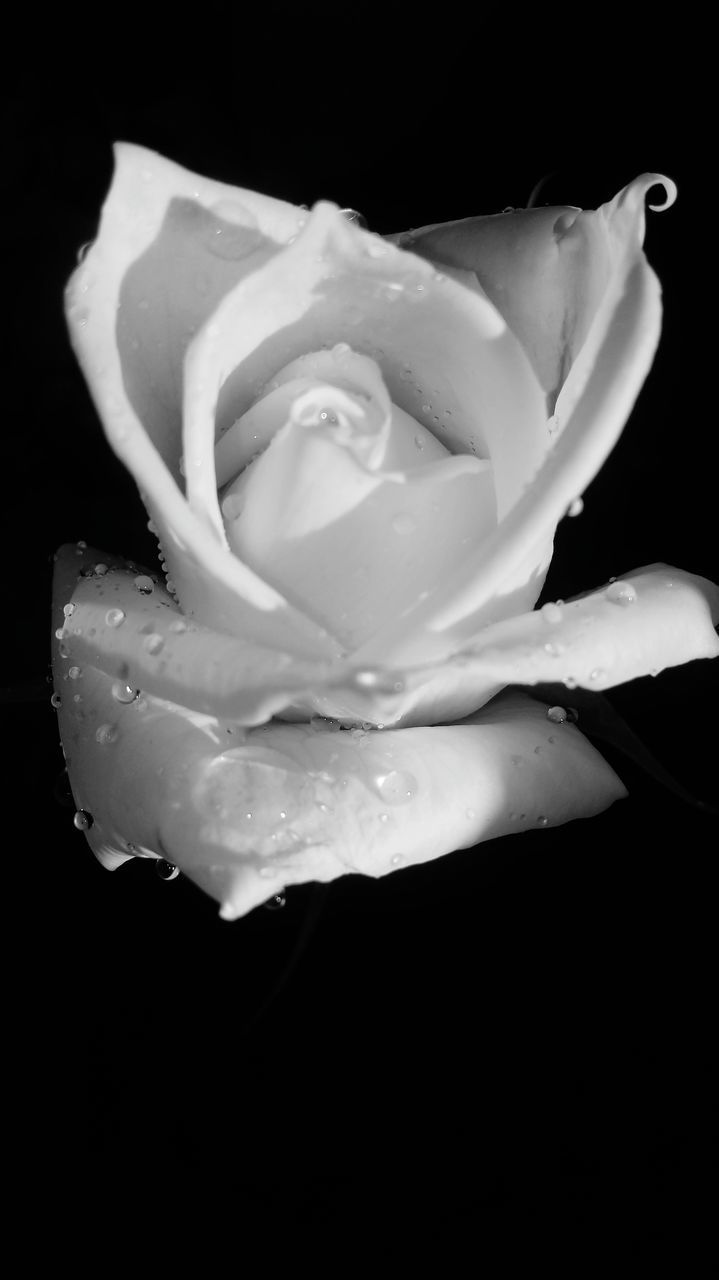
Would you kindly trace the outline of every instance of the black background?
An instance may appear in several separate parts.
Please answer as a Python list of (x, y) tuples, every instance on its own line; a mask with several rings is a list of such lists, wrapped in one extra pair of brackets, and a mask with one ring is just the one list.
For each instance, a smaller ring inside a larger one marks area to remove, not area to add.
[[(621, 441), (584, 497), (584, 514), (561, 524), (544, 598), (567, 597), (645, 563), (664, 561), (718, 579), (712, 446), (715, 411), (708, 398), (716, 355), (700, 356), (707, 269), (705, 109), (696, 95), (694, 53), (678, 41), (628, 47), (621, 37), (577, 30), (558, 46), (559, 13), (528, 27), (490, 6), (471, 30), (451, 16), (269, 5), (251, 24), (197, 21), (205, 40), (192, 52), (164, 49), (174, 73), (167, 88), (142, 23), (125, 32), (131, 52), (110, 72), (107, 38), (71, 32), (48, 73), (22, 44), (4, 119), (6, 310), (4, 509), (7, 549), (4, 716), (11, 763), (6, 844), (9, 918), (19, 923), (11, 961), (22, 1019), (19, 1118), (30, 1194), (51, 1169), (51, 1201), (154, 1207), (161, 1221), (213, 1189), (223, 1233), (300, 1219), (318, 1229), (334, 1218), (358, 1233), (385, 1222), (407, 1233), (500, 1234), (509, 1249), (522, 1239), (554, 1248), (576, 1237), (579, 1259), (626, 1226), (640, 1251), (659, 1239), (689, 1249), (708, 1218), (714, 1151), (716, 822), (630, 767), (631, 797), (593, 821), (506, 839), (374, 882), (360, 877), (291, 889), (283, 911), (258, 910), (232, 925), (218, 920), (216, 904), (184, 879), (165, 884), (140, 860), (110, 875), (96, 864), (54, 786), (63, 765), (48, 690), (35, 696), (48, 666), (50, 556), (58, 544), (78, 538), (147, 563), (155, 550), (133, 482), (108, 449), (65, 335), (61, 293), (81, 243), (92, 239), (111, 174), (113, 139), (142, 143), (200, 173), (307, 205), (322, 197), (359, 209), (380, 233), (525, 204), (537, 180), (550, 174), (539, 202), (596, 207), (642, 170), (668, 173), (680, 188), (674, 209), (648, 216), (647, 253), (664, 286), (665, 320), (658, 357)], [(668, 769), (696, 796), (716, 803), (717, 668), (705, 660), (613, 690), (610, 700)]]

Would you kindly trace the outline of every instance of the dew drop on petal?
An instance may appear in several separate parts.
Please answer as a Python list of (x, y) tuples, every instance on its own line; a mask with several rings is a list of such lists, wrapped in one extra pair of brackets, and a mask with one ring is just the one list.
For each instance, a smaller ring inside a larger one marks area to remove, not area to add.
[(152, 633), (147, 636), (143, 644), (143, 648), (152, 655), (156, 655), (163, 649), (165, 642), (163, 636), (157, 633)]
[(568, 718), (566, 709), (561, 706), (557, 705), (548, 708), (546, 715), (547, 715), (547, 719), (556, 724), (564, 723)]
[(270, 910), (279, 910), (285, 906), (287, 900), (284, 892), (278, 892), (262, 904), (265, 909)]
[(94, 572), (96, 576), (105, 576), (108, 572), (108, 565), (102, 562), (95, 564), (94, 568)]
[(95, 735), (96, 739), (100, 744), (105, 745), (111, 744), (117, 740), (118, 734), (117, 728), (111, 724), (107, 723), (100, 726), (97, 730)]
[(601, 668), (595, 668), (590, 672), (589, 679), (592, 681), (600, 681), (606, 679), (607, 674), (605, 670)]
[(155, 864), (155, 871), (158, 877), (165, 881), (173, 880), (179, 877), (180, 872), (178, 867), (165, 859), (159, 857)]
[(123, 610), (119, 608), (113, 608), (108, 610), (105, 616), (106, 625), (113, 628), (120, 626), (123, 622), (125, 618), (125, 614)]
[(75, 813), (73, 819), (74, 826), (79, 830), (87, 830), (92, 827), (94, 821), (91, 812), (79, 808)]
[(402, 855), (396, 854), (391, 859), (391, 866), (397, 866), (401, 865), (404, 860)]
[(148, 595), (154, 590), (154, 584), (151, 578), (147, 575), (137, 575), (134, 580), (134, 586), (141, 594)]
[(567, 688), (571, 689), (576, 688), (577, 682), (575, 678), (570, 675), (564, 676), (564, 683)]
[(68, 671), (68, 675), (70, 679), (74, 680), (78, 679), (81, 675), (81, 668), (75, 665), (70, 667)]
[(52, 706), (56, 710), (60, 708), (62, 704), (62, 699), (60, 693), (53, 693), (50, 698), (50, 702)]
[(69, 617), (75, 612), (76, 606), (74, 603), (71, 602), (63, 606), (63, 613), (65, 617)]
[(64, 628), (58, 628), (55, 632), (55, 638), (59, 640), (63, 639), (64, 633)]
[(538, 825), (543, 826), (548, 826), (548, 819), (545, 815), (540, 815), (537, 819)]
[(187, 629), (187, 623), (181, 618), (179, 618), (170, 624), (169, 630), (174, 633), (179, 634), (185, 632)]
[(411, 773), (393, 770), (384, 775), (379, 775), (376, 779), (376, 786), (379, 793), (384, 800), (394, 804), (402, 804), (410, 801), (416, 792), (417, 786), (416, 778)]
[(605, 598), (612, 603), (622, 606), (627, 606), (633, 603), (637, 597), (637, 592), (632, 583), (614, 580), (607, 588), (605, 594)]
[(562, 612), (558, 605), (553, 603), (547, 603), (541, 607), (540, 613), (543, 619), (550, 624), (556, 624), (562, 621)]
[(134, 702), (139, 696), (140, 691), (132, 687), (121, 681), (113, 682), (111, 693), (114, 699), (120, 703), (127, 704)]
[(581, 497), (577, 497), (571, 503), (567, 513), (571, 517), (575, 517), (582, 513), (584, 506), (583, 501)]

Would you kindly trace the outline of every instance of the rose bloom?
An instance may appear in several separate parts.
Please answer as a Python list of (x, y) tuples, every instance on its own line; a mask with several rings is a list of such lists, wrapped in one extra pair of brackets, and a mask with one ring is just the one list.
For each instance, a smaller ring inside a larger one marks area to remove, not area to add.
[(200, 177), (142, 148), (121, 144), (97, 239), (68, 283), (67, 312), (71, 336), (109, 443), (135, 478), (160, 544), (163, 574), (80, 544), (61, 548), (56, 557), (53, 626), (55, 702), (79, 826), (102, 864), (112, 869), (133, 856), (167, 859), (216, 899), (226, 920), (243, 915), (291, 883), (329, 880), (349, 872), (376, 876), (502, 835), (593, 816), (627, 794), (622, 781), (560, 706), (549, 708), (515, 686), (554, 682), (596, 691), (718, 651), (719, 591), (708, 581), (664, 565), (638, 569), (567, 604), (536, 605), (550, 563), (557, 524), (579, 501), (620, 435), (653, 358), (661, 325), (660, 287), (642, 251), (646, 192), (661, 183), (669, 205), (676, 194), (670, 179), (645, 173), (597, 211), (546, 207), (462, 220), (382, 239), (327, 201), (308, 210)]

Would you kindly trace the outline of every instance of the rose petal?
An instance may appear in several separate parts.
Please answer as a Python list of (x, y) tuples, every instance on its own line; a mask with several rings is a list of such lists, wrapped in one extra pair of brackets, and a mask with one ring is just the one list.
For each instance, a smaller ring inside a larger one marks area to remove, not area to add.
[[(63, 681), (70, 667), (95, 667), (115, 680), (121, 701), (135, 690), (184, 705), (189, 711), (227, 718), (241, 725), (257, 725), (289, 707), (303, 706), (305, 717), (332, 714), (350, 722), (393, 721), (401, 704), (401, 691), (395, 688), (398, 678), (355, 679), (356, 670), (345, 664), (306, 660), (189, 622), (163, 587), (144, 572), (95, 549), (64, 546), (56, 554), (53, 587), (55, 621), (53, 629), (63, 651)], [(95, 563), (102, 562), (102, 574), (93, 573)]]
[(368, 733), (273, 723), (245, 733), (231, 724), (147, 695), (123, 705), (113, 698), (111, 678), (89, 666), (72, 681), (55, 646), (55, 689), (62, 694), (59, 721), (72, 793), (89, 826), (85, 834), (98, 859), (111, 870), (133, 855), (166, 858), (222, 904), (221, 914), (228, 920), (243, 915), (286, 884), (329, 880), (351, 872), (376, 876), (502, 835), (594, 815), (626, 794), (626, 789), (597, 751), (571, 725), (551, 726), (542, 707), (527, 696), (505, 694), (469, 722), (454, 726)]
[(436, 660), (442, 659), (471, 639), (483, 625), (520, 611), (514, 606), (491, 616), (495, 597), (525, 589), (529, 593), (533, 573), (541, 582), (545, 569), (535, 570), (532, 565), (546, 565), (555, 526), (598, 471), (618, 439), (652, 361), (660, 331), (661, 311), (659, 283), (637, 246), (630, 269), (611, 294), (611, 314), (602, 318), (603, 337), (579, 398), (562, 433), (518, 501), (496, 530), (481, 546), (470, 564), (462, 563), (431, 596), (379, 631), (356, 655), (359, 660), (371, 662), (380, 655), (388, 664), (403, 665), (424, 660), (431, 649)]
[[(598, 691), (686, 662), (719, 656), (719, 640), (714, 629), (719, 622), (719, 587), (706, 579), (666, 565), (652, 565), (632, 572), (606, 586), (565, 604), (547, 604), (541, 609), (488, 627), (469, 649), (451, 658), (440, 670), (440, 675), (453, 670), (468, 692), (475, 686), (481, 690), (490, 680), (505, 685), (563, 681), (570, 688), (577, 686)], [(416, 680), (422, 694), (427, 673), (405, 673), (408, 690)]]
[(318, 203), (297, 241), (244, 280), (226, 297), (192, 343), (186, 358), (184, 429), (188, 468), (188, 496), (194, 509), (222, 536), (213, 459), (214, 442), (251, 406), (277, 371), (304, 353), (343, 341), (377, 361), (392, 402), (427, 425), (451, 452), (472, 454), (493, 461), (499, 516), (511, 509), (523, 484), (546, 452), (548, 437), (541, 393), (522, 349), (490, 303), (438, 274), (426, 263), (349, 224), (334, 205)]
[[(346, 391), (320, 384), (306, 389), (291, 408), (292, 419), (276, 432), (264, 452), (242, 473), (223, 501), (228, 540), (238, 556), (287, 598), (341, 639), (349, 654), (387, 618), (433, 587), (471, 547), (476, 546), (496, 525), (492, 464), (471, 456), (446, 456), (437, 461), (417, 466), (416, 430), (409, 425), (409, 448), (413, 454), (411, 471), (391, 472), (383, 465), (391, 430), (395, 447), (402, 427), (387, 404), (388, 415), (374, 433), (369, 430), (372, 402), (354, 402)], [(330, 413), (338, 425), (325, 425), (319, 418), (319, 410)], [(360, 414), (356, 430), (349, 425)], [(314, 406), (314, 418), (304, 420)]]
[(170, 575), (185, 609), (222, 630), (241, 633), (258, 643), (289, 647), (307, 656), (331, 656), (339, 652), (336, 642), (290, 606), (224, 548), (213, 530), (192, 512), (178, 485), (180, 471), (183, 356), (193, 333), (242, 276), (254, 271), (296, 233), (302, 212), (279, 201), (203, 179), (142, 148), (121, 144), (115, 148), (116, 168), (97, 239), (67, 286), (67, 315), (71, 338), (111, 446), (134, 476), (159, 534)]
[(644, 197), (651, 186), (663, 185), (667, 194), (663, 209), (672, 204), (677, 193), (672, 181), (658, 174), (643, 174), (595, 212), (569, 207), (519, 209), (492, 216), (474, 217), (417, 229), (392, 238), (395, 242), (441, 266), (458, 269), (469, 284), (473, 275), (522, 343), (548, 398), (548, 412), (553, 414), (559, 393), (589, 334), (606, 290), (625, 269), (626, 254), (640, 248), (644, 237)]

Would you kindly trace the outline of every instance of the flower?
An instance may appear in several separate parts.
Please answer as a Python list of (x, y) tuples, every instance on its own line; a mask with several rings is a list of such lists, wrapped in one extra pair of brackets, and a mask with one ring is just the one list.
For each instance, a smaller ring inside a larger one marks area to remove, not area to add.
[(311, 211), (198, 177), (141, 148), (121, 144), (98, 237), (67, 286), (69, 330), (109, 442), (135, 477), (157, 535), (166, 578), (80, 545), (58, 552), (54, 585), (55, 699), (80, 828), (107, 867), (135, 856), (166, 857), (221, 902), (226, 919), (242, 915), (284, 885), (354, 872), (377, 875), (509, 832), (593, 815), (626, 793), (615, 773), (572, 723), (547, 720), (546, 708), (512, 686), (557, 681), (599, 690), (667, 665), (716, 654), (717, 592), (710, 582), (656, 565), (571, 603), (534, 610), (550, 562), (555, 526), (602, 464), (620, 434), (652, 359), (660, 328), (659, 285), (642, 252), (645, 193), (659, 181), (673, 199), (670, 180), (644, 174), (598, 212), (544, 210), (451, 224), (384, 240), (355, 226), (335, 206), (322, 201)]

